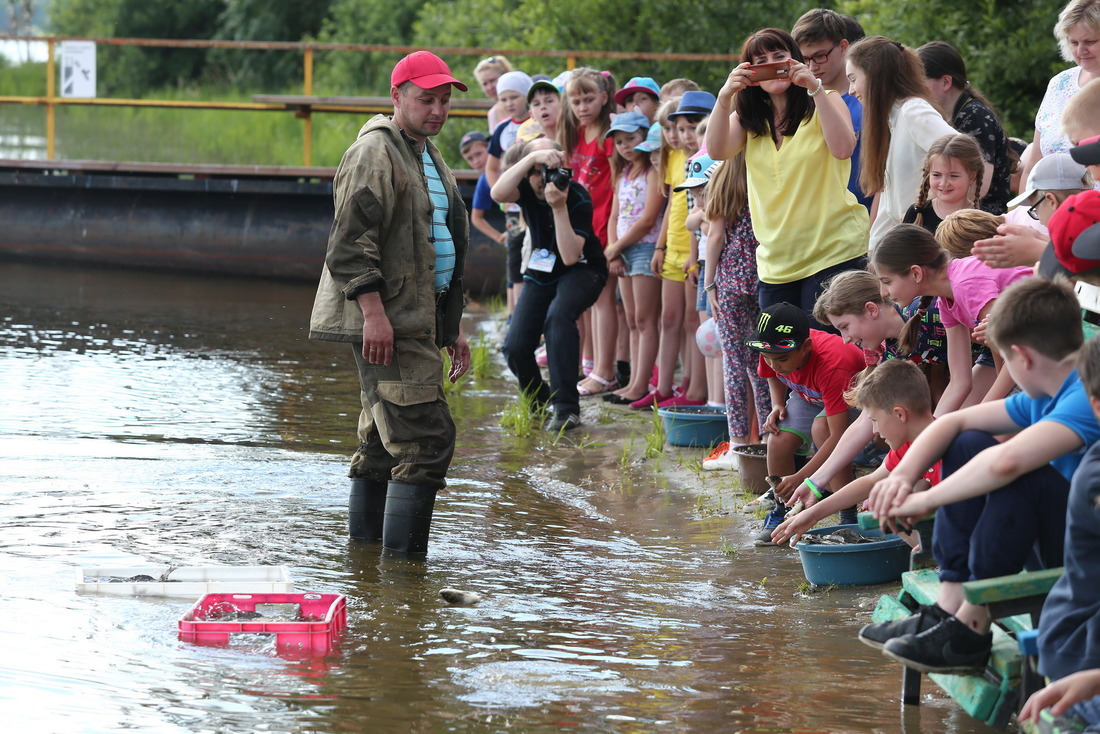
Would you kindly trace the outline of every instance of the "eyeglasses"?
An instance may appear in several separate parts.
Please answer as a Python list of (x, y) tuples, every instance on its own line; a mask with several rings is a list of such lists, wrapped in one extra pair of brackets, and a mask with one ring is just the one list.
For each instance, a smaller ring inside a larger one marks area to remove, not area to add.
[(1035, 204), (1030, 207), (1027, 211), (1027, 213), (1031, 218), (1035, 220), (1039, 220), (1039, 216), (1038, 209), (1041, 204), (1046, 200), (1046, 196), (1044, 192), (1043, 197)]
[(788, 350), (793, 349), (799, 346), (799, 341), (792, 339), (785, 339), (777, 341), (773, 344), (768, 342), (753, 340), (748, 340), (746, 343), (749, 348), (760, 351), (765, 351)]
[(827, 62), (832, 51), (839, 47), (839, 42), (828, 50), (820, 52), (811, 56), (807, 57), (806, 61), (808, 62), (812, 61), (818, 65), (822, 65)]

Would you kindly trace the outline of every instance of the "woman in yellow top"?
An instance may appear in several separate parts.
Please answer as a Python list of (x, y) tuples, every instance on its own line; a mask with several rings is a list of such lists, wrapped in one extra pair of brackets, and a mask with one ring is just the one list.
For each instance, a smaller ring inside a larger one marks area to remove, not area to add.
[[(869, 224), (867, 211), (847, 188), (851, 157), (857, 141), (849, 112), (840, 94), (827, 90), (803, 62), (800, 49), (787, 32), (770, 27), (750, 35), (743, 44), (740, 63), (730, 73), (717, 98), (717, 104), (706, 131), (707, 151), (715, 160), (729, 158), (744, 148), (748, 175), (749, 205), (755, 235), (760, 244), (757, 250), (760, 307), (764, 309), (784, 301), (801, 307), (810, 317), (815, 328), (827, 328), (812, 320), (813, 305), (824, 281), (836, 273), (861, 267), (867, 248)], [(780, 74), (775, 79), (755, 80), (755, 76), (771, 76), (751, 65), (774, 64)]]

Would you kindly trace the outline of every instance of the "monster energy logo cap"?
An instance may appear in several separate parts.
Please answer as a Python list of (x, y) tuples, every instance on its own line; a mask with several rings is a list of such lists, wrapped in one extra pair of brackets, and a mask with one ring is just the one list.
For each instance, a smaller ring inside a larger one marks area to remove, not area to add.
[(747, 346), (757, 351), (771, 353), (784, 353), (800, 347), (809, 336), (809, 321), (802, 309), (785, 302), (768, 307), (761, 313), (755, 331), (747, 340)]

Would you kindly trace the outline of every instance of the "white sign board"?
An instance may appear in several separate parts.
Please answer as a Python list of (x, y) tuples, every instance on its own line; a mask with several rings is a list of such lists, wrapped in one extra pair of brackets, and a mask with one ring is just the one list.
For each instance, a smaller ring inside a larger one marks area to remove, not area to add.
[(60, 45), (61, 59), (61, 98), (96, 98), (96, 43), (87, 41), (62, 41)]

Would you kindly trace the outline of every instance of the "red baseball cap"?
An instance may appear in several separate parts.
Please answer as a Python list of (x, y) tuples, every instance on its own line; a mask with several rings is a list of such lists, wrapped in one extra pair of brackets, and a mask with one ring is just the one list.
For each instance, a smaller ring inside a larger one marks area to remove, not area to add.
[(421, 50), (414, 52), (406, 56), (395, 65), (391, 75), (391, 85), (395, 87), (410, 81), (423, 89), (429, 89), (448, 84), (452, 84), (461, 91), (467, 91), (467, 86), (452, 76), (448, 66), (441, 58), (430, 52)]
[(1039, 274), (1045, 277), (1052, 277), (1057, 274), (1076, 275), (1100, 266), (1100, 191), (1092, 189), (1067, 197), (1054, 213), (1047, 225), (1051, 240), (1039, 263)]

